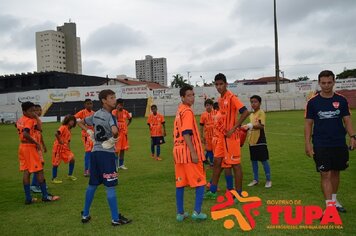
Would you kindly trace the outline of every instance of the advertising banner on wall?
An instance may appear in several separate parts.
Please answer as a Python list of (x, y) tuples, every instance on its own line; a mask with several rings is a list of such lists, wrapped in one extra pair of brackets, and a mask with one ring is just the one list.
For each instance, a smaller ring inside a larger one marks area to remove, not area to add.
[(121, 96), (123, 98), (147, 98), (149, 89), (148, 89), (146, 85), (142, 85), (138, 86), (126, 86), (121, 88), (122, 93)]
[(116, 94), (116, 98), (132, 99), (147, 98), (152, 95), (152, 91), (149, 90), (146, 85), (132, 86), (115, 86), (111, 85), (111, 86), (80, 87), (73, 87), (65, 89), (58, 89), (36, 90), (24, 92), (15, 93), (1, 94), (1, 101), (0, 105), (7, 106), (14, 105), (20, 109), (20, 104), (26, 101), (29, 101), (39, 105), (44, 106), (47, 104), (63, 102), (83, 101), (86, 99), (98, 100), (98, 95), (101, 91), (105, 89), (109, 89), (113, 90)]
[(356, 78), (351, 78), (347, 79), (342, 79), (336, 80), (335, 89), (336, 90), (352, 90), (356, 89)]
[(41, 102), (42, 101), (46, 99), (47, 91), (45, 90), (41, 90), (37, 91), (32, 91), (17, 93), (15, 93), (15, 97), (16, 103), (22, 103), (28, 101), (32, 102), (36, 104), (40, 104)]
[(154, 99), (171, 99), (171, 98), (173, 94), (174, 93), (170, 90), (172, 89), (154, 89), (153, 91), (152, 89), (152, 94)]
[(89, 87), (77, 87), (65, 89), (54, 89), (48, 90), (48, 99), (52, 102), (56, 102), (79, 101), (84, 101), (85, 99), (98, 100), (98, 95), (101, 91), (105, 89), (109, 89), (113, 90), (116, 94), (116, 98), (132, 99), (139, 98), (148, 98), (148, 89), (146, 85), (142, 86), (126, 86), (122, 87), (118, 86), (111, 86)]
[(313, 81), (300, 81), (302, 82), (298, 82), (294, 83), (296, 87), (296, 90), (298, 91), (307, 92), (305, 91), (310, 91), (314, 90), (313, 85)]

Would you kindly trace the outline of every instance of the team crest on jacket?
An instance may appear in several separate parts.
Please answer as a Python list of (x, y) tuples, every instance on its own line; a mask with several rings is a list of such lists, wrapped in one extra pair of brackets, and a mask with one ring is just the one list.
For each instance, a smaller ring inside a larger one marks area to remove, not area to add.
[(335, 109), (339, 108), (340, 103), (338, 102), (333, 102), (332, 104)]

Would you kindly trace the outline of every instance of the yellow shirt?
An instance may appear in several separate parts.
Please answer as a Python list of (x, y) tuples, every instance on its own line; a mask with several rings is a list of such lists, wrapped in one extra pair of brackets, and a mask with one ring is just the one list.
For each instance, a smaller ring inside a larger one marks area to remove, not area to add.
[[(257, 145), (266, 144), (266, 138), (265, 134), (264, 129), (252, 129), (249, 133), (248, 139), (249, 145), (254, 146), (252, 145)], [(254, 126), (258, 124), (260, 124), (265, 125), (265, 121), (266, 117), (265, 116), (265, 112), (261, 109), (258, 110), (258, 111), (251, 113), (249, 117), (250, 121)]]

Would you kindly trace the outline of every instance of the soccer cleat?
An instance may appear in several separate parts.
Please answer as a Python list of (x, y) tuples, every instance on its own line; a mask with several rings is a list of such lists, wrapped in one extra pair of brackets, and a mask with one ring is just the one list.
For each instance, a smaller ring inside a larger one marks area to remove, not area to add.
[(191, 217), (193, 220), (205, 220), (207, 219), (207, 215), (201, 212), (199, 214), (195, 211), (194, 211)]
[(151, 154), (151, 158), (154, 159), (155, 159), (155, 155), (153, 154)]
[(189, 213), (187, 212), (182, 213), (184, 214), (179, 214), (179, 213), (176, 215), (176, 219), (178, 222), (182, 222), (184, 219), (189, 217)]
[(67, 177), (69, 180), (76, 181), (77, 179), (78, 178), (72, 175), (68, 175)]
[(88, 223), (91, 219), (91, 216), (90, 215), (86, 216), (83, 215), (83, 213), (85, 212), (81, 211), (81, 221), (84, 225), (84, 223)]
[[(209, 190), (210, 190), (211, 183), (209, 181), (206, 185), (206, 189)], [(220, 190), (219, 186), (217, 189), (217, 192), (221, 191)]]
[(163, 160), (159, 157), (157, 157), (156, 159), (157, 161), (161, 161)]
[(216, 192), (214, 193), (210, 191), (206, 192), (204, 195), (204, 199), (208, 199), (215, 200), (217, 197), (217, 193)]
[(126, 166), (122, 165), (117, 168), (121, 169), (126, 170), (128, 169)]
[(38, 199), (36, 198), (32, 198), (30, 201), (26, 200), (25, 201), (25, 205), (29, 205), (33, 203), (37, 202)]
[(54, 178), (54, 180), (53, 178), (51, 182), (54, 184), (61, 184), (63, 181), (57, 178)]
[(340, 206), (336, 206), (337, 211), (341, 213), (346, 213), (347, 212), (345, 208), (343, 206), (339, 205)]
[(46, 196), (48, 197), (42, 198), (43, 203), (44, 202), (50, 202), (59, 200), (61, 198), (58, 196), (56, 196), (49, 194)]
[(117, 220), (112, 220), (112, 226), (117, 226), (127, 224), (132, 222), (132, 220), (128, 219), (121, 214), (119, 214), (119, 219)]
[(271, 188), (272, 186), (272, 181), (266, 181), (265, 188)]
[(30, 190), (34, 193), (41, 193), (42, 192), (40, 187), (38, 186), (30, 186)]
[(254, 180), (248, 184), (249, 187), (253, 187), (252, 186), (258, 185), (258, 181), (256, 180)]

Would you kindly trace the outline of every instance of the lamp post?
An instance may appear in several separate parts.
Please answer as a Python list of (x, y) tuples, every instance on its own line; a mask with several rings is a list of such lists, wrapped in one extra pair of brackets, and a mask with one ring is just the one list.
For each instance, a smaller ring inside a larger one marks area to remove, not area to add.
[(203, 83), (203, 88), (205, 85), (205, 78), (204, 80), (201, 74), (200, 77)]
[(280, 83), (279, 72), (280, 72), (279, 68), (279, 64), (278, 47), (278, 40), (277, 23), (276, 6), (276, 0), (274, 0), (274, 30), (275, 48), (275, 69), (276, 87), (276, 92), (280, 93)]

